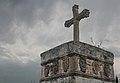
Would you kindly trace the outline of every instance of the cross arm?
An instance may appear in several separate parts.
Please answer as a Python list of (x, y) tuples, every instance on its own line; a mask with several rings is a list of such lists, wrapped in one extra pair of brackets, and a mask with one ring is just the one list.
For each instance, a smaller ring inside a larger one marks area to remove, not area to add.
[(73, 23), (73, 17), (72, 19), (65, 21), (64, 26), (66, 27), (70, 27)]
[[(89, 17), (90, 12), (89, 11), (88, 9), (84, 9), (80, 14), (79, 13), (76, 19), (76, 20), (80, 21), (81, 19)], [(64, 27), (70, 27), (73, 23), (73, 17), (72, 19), (65, 21), (64, 25), (66, 26)]]
[(84, 9), (77, 17), (76, 19), (79, 21), (82, 19), (89, 17), (90, 12), (89, 11), (88, 9)]

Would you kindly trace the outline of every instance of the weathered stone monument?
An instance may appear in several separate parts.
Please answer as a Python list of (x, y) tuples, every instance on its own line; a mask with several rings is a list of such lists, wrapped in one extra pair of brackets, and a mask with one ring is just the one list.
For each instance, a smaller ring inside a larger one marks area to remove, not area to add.
[(114, 83), (114, 74), (113, 67), (114, 61), (113, 63), (114, 56), (112, 53), (97, 47), (81, 42), (79, 42), (79, 21), (84, 18), (89, 17), (89, 10), (85, 9), (80, 13), (78, 13), (78, 5), (74, 5), (72, 9), (73, 11), (73, 18), (65, 22), (65, 27), (70, 27), (73, 23), (74, 32), (73, 41), (68, 42), (51, 49), (41, 54), (41, 76), (40, 83)]

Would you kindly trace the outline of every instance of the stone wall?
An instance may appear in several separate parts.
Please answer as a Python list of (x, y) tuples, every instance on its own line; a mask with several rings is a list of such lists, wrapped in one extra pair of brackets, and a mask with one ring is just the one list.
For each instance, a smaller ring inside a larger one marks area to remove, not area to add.
[(63, 78), (54, 79), (50, 81), (44, 81), (39, 83), (114, 83), (112, 82), (107, 82), (103, 80), (100, 80), (87, 78), (76, 76), (71, 76)]
[[(113, 83), (114, 81), (113, 61), (113, 59), (114, 57), (112, 53), (88, 44), (80, 42), (77, 42), (71, 41), (49, 50), (41, 54), (41, 80), (40, 78), (41, 83), (47, 82), (48, 83), (54, 83), (53, 81), (55, 81), (55, 83), (75, 83), (79, 83), (80, 80), (86, 79), (88, 79), (83, 81), (87, 81), (90, 83), (89, 80), (92, 83), (94, 83), (96, 82), (92, 82), (92, 81), (99, 80), (96, 83), (101, 83), (101, 81), (106, 81), (103, 83)], [(69, 80), (65, 80), (68, 82), (62, 82), (59, 81), (62, 79), (67, 79)], [(73, 78), (75, 82), (72, 82), (72, 81)], [(69, 82), (68, 81), (71, 81), (71, 82)], [(53, 82), (50, 82), (51, 81)]]

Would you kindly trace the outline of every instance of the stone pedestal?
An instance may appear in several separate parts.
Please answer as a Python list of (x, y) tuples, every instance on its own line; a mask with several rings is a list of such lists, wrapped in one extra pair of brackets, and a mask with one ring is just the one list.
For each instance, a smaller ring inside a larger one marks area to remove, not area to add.
[(41, 76), (40, 83), (114, 83), (114, 77), (113, 64), (114, 55), (110, 52), (104, 50), (91, 45), (85, 43), (79, 42), (70, 41), (47, 51), (41, 54)]

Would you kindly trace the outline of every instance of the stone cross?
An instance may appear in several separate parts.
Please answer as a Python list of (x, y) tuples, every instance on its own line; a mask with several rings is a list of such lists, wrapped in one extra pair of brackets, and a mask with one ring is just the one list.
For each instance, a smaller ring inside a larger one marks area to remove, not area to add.
[(70, 27), (73, 23), (74, 33), (74, 37), (73, 35), (74, 39), (73, 37), (74, 41), (79, 41), (79, 22), (81, 19), (89, 17), (90, 12), (89, 11), (88, 9), (84, 9), (81, 13), (78, 13), (79, 6), (75, 4), (72, 8), (73, 14), (73, 18), (69, 20), (65, 21), (65, 25), (64, 23), (65, 27)]

